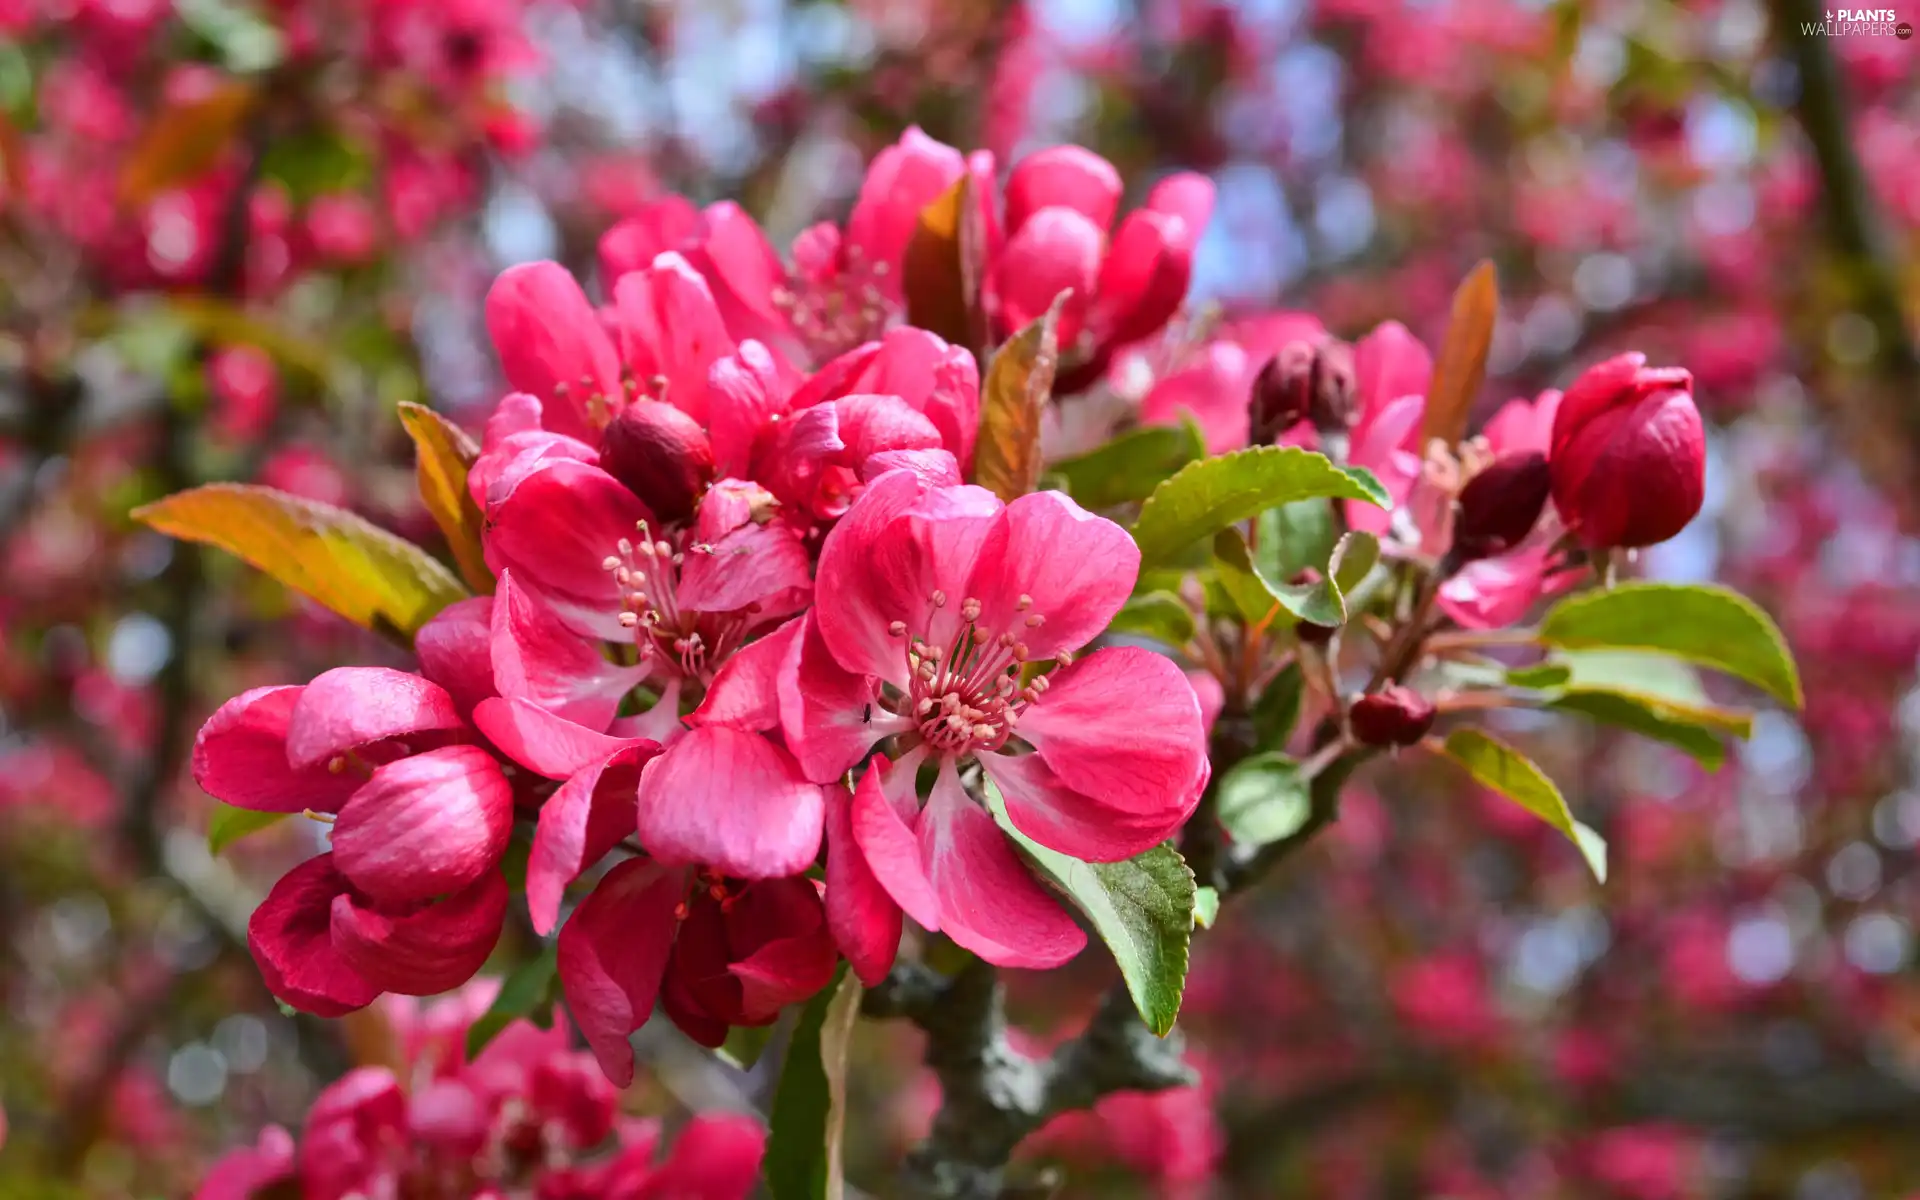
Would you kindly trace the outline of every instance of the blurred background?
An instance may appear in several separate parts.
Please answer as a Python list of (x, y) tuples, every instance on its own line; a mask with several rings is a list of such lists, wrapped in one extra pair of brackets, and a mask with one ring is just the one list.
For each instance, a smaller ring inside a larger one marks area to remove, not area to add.
[[(130, 507), (200, 481), (247, 478), (341, 505), (431, 545), (395, 403), (418, 399), (471, 423), (501, 391), (479, 304), (502, 265), (552, 256), (591, 282), (598, 234), (665, 195), (740, 200), (782, 246), (810, 222), (845, 214), (869, 156), (908, 128), (1007, 160), (1067, 140), (1108, 156), (1137, 194), (1175, 167), (1208, 173), (1220, 195), (1195, 268), (1196, 313), (1310, 310), (1345, 337), (1393, 317), (1436, 345), (1453, 287), (1476, 259), (1498, 264), (1503, 307), (1482, 405), (1533, 394), (1624, 348), (1692, 369), (1711, 433), (1707, 512), (1644, 562), (1651, 576), (1721, 579), (1759, 598), (1786, 630), (1808, 683), (1804, 714), (1771, 713), (1716, 773), (1670, 748), (1543, 723), (1528, 746), (1615, 847), (1615, 876), (1602, 889), (1537, 821), (1411, 759), (1363, 778), (1333, 831), (1199, 941), (1184, 1014), (1201, 1087), (1108, 1102), (1038, 1134), (1027, 1152), (1066, 1164), (1067, 1195), (1852, 1200), (1920, 1194), (1919, 878), (1920, 378), (1920, 45), (1883, 27), (1827, 27), (1805, 0), (701, 0), (0, 0), (0, 1026), (0, 1197), (188, 1196), (213, 1157), (274, 1121), (296, 1127), (318, 1087), (369, 1055), (368, 1019), (321, 1023), (276, 1009), (244, 948), (248, 912), (319, 827), (294, 821), (214, 852), (186, 762), (199, 721), (232, 693), (394, 653), (224, 556), (182, 548), (129, 522)], [(852, 1178), (883, 1195), (889, 1165), (926, 1124), (933, 1098), (909, 1030), (874, 1026), (858, 1042)], [(1082, 1017), (1110, 967), (1096, 962), (1012, 987), (1036, 1045)], [(670, 1112), (686, 1097), (652, 1086), (633, 1103)]]

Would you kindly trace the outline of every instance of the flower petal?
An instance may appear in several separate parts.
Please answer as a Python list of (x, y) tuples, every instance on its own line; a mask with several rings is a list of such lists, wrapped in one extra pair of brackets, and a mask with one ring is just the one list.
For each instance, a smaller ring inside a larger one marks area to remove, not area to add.
[(1026, 645), (1028, 660), (1046, 660), (1061, 650), (1076, 650), (1104, 630), (1131, 593), (1139, 568), (1139, 550), (1129, 534), (1115, 523), (1087, 512), (1063, 493), (1049, 491), (1024, 495), (1009, 504), (984, 541), (964, 594), (981, 602), (978, 627), (990, 635), (1009, 632)]
[(477, 703), (498, 693), (495, 686), (491, 644), (491, 631), (494, 597), (478, 596), (447, 605), (416, 632), (413, 645), (424, 676), (447, 691), (461, 715), (469, 714)]
[(828, 924), (837, 945), (856, 975), (868, 986), (875, 986), (888, 974), (896, 958), (903, 925), (901, 909), (875, 876), (852, 832), (852, 796), (842, 784), (827, 787), (825, 797), (827, 851), (825, 904)]
[(594, 397), (615, 398), (623, 396), (619, 359), (611, 342), (577, 282), (565, 268), (554, 262), (534, 262), (509, 267), (497, 277), (486, 298), (486, 325), (503, 370), (515, 390), (530, 393), (543, 402), (545, 428), (571, 436), (590, 437), (587, 403)]
[(779, 690), (778, 717), (785, 741), (807, 778), (819, 783), (831, 783), (860, 762), (879, 739), (911, 728), (911, 722), (875, 706), (880, 694), (874, 677), (846, 672), (829, 652), (819, 628), (816, 608), (803, 615), (804, 629), (790, 645), (776, 682)]
[(731, 1113), (709, 1113), (695, 1116), (681, 1132), (667, 1159), (634, 1197), (640, 1200), (746, 1200), (759, 1181), (767, 1140), (766, 1130), (753, 1117)]
[(287, 739), (291, 717), (303, 689), (300, 685), (252, 689), (232, 698), (212, 715), (197, 734), (191, 762), (194, 779), (209, 795), (229, 804), (257, 811), (297, 813), (309, 809), (320, 812), (336, 813), (363, 781), (356, 775), (330, 772), (324, 765), (297, 770), (288, 764)]
[(478, 972), (499, 940), (510, 892), (500, 872), (493, 870), (464, 889), (410, 913), (394, 914), (357, 903), (350, 894), (336, 894), (331, 905), (331, 929), (334, 946), (341, 959), (367, 980), (384, 991), (417, 996), (435, 995), (460, 987)]
[(625, 273), (642, 269), (651, 264), (659, 254), (679, 248), (694, 236), (700, 220), (699, 211), (689, 200), (676, 194), (667, 194), (652, 201), (608, 229), (599, 239), (597, 254), (603, 286), (612, 287)]
[(637, 796), (641, 768), (660, 751), (654, 742), (626, 746), (568, 779), (541, 807), (530, 850), (525, 885), (530, 918), (535, 932), (545, 937), (555, 927), (566, 886), (636, 830)]
[[(846, 226), (845, 245), (858, 264), (871, 272), (874, 284), (892, 298), (900, 295), (901, 262), (907, 245), (918, 225), (921, 212), (943, 194), (966, 169), (961, 152), (926, 135), (916, 126), (908, 129), (895, 144), (880, 151), (871, 162)], [(876, 265), (885, 265), (883, 270), (872, 271)]]
[(785, 523), (773, 522), (763, 525), (749, 522), (709, 545), (696, 545), (684, 553), (674, 602), (684, 611), (726, 613), (753, 609), (757, 622), (775, 619), (804, 607), (811, 597), (810, 555), (798, 536)]
[(1191, 172), (1178, 172), (1157, 182), (1149, 193), (1145, 208), (1179, 217), (1189, 240), (1186, 247), (1190, 251), (1203, 235), (1211, 217), (1215, 200), (1216, 186), (1206, 176)]
[(495, 698), (483, 702), (475, 708), (474, 723), (496, 747), (520, 765), (548, 779), (565, 780), (594, 763), (603, 761), (620, 749), (641, 739), (615, 737), (599, 733), (559, 717), (522, 698)]
[[(645, 268), (622, 275), (613, 288), (625, 364), (644, 389), (703, 424), (708, 420), (709, 373), (714, 363), (736, 350), (706, 280), (678, 253), (663, 253)], [(665, 380), (664, 395), (654, 392), (654, 379)]]
[(1139, 340), (1159, 331), (1178, 310), (1187, 293), (1191, 277), (1191, 256), (1195, 236), (1178, 216), (1142, 208), (1129, 214), (1120, 226), (1101, 265), (1092, 320), (1097, 335), (1106, 343), (1125, 343)]
[(1111, 226), (1123, 189), (1119, 173), (1107, 160), (1081, 146), (1063, 145), (1037, 151), (1022, 158), (1010, 171), (1006, 187), (1005, 204), (1007, 228), (1015, 233), (1039, 211), (1052, 206), (1062, 206), (1084, 216), (1101, 235)]
[(788, 411), (789, 400), (799, 382), (797, 373), (782, 358), (758, 341), (742, 341), (734, 354), (717, 360), (710, 369), (708, 383), (710, 416), (708, 432), (719, 476), (744, 476), (749, 470), (755, 440), (770, 420)]
[(1171, 660), (1140, 647), (1105, 647), (1050, 676), (1044, 696), (1022, 714), (1018, 729), (1066, 786), (1147, 820), (1159, 817), (1176, 826), (1189, 813), (1189, 791), (1207, 761), (1206, 737), (1198, 700), (1185, 676)]
[(796, 617), (729, 656), (711, 683), (701, 704), (686, 719), (688, 726), (725, 725), (739, 729), (766, 732), (779, 726), (779, 675), (791, 647), (800, 633), (805, 617)]
[(341, 667), (322, 673), (304, 688), (291, 713), (286, 756), (296, 770), (326, 765), (334, 757), (370, 743), (414, 734), (458, 731), (466, 728), (455, 703), (444, 689), (418, 675), (379, 667)]
[(897, 773), (904, 788), (912, 789), (914, 772), (925, 752), (911, 752), (891, 767), (885, 755), (876, 755), (853, 793), (850, 809), (850, 828), (862, 862), (887, 894), (922, 926), (932, 932), (940, 929), (940, 906), (927, 872), (913, 826), (885, 791), (889, 773)]
[(568, 1008), (608, 1079), (623, 1089), (634, 1080), (634, 1058), (628, 1039), (650, 1016), (677, 927), (674, 911), (686, 892), (686, 873), (640, 859), (627, 859), (608, 872), (562, 928), (557, 943), (557, 970)]
[[(1395, 321), (1386, 321), (1356, 343), (1354, 350), (1355, 393), (1361, 407), (1361, 426), (1367, 424), (1367, 414), (1393, 401), (1409, 395), (1425, 397), (1431, 378), (1433, 360), (1424, 345), (1403, 325)], [(1417, 446), (1402, 447), (1418, 450)]]
[(1086, 945), (1086, 935), (1053, 894), (1038, 882), (990, 815), (965, 794), (951, 761), (943, 763), (917, 831), (921, 860), (938, 901), (942, 930), (958, 944), (996, 965), (1037, 969), (1056, 967), (1074, 958)]
[(638, 830), (641, 844), (663, 862), (706, 864), (729, 875), (753, 879), (799, 874), (815, 862), (821, 839), (823, 815), (820, 788), (805, 779), (793, 757), (760, 734), (710, 724), (688, 732), (646, 765), (640, 780)]
[(1040, 754), (1010, 755), (990, 754), (981, 756), (981, 765), (1003, 794), (1009, 819), (1021, 832), (1043, 845), (1087, 862), (1113, 862), (1129, 858), (1163, 842), (1184, 820), (1184, 815), (1157, 813), (1144, 816), (1105, 804), (1097, 798), (1068, 788)]
[(594, 644), (567, 630), (539, 598), (515, 583), (511, 570), (500, 575), (491, 613), (491, 660), (498, 696), (523, 698), (561, 717), (598, 732), (607, 728), (617, 713), (622, 698), (648, 674), (647, 666), (621, 666), (604, 659)]
[(349, 885), (335, 868), (332, 853), (323, 853), (292, 868), (277, 882), (249, 919), (248, 947), (271, 993), (292, 1007), (324, 1017), (338, 1017), (373, 1002), (381, 991), (351, 968), (334, 947), (331, 937), (331, 910), (334, 897), (346, 892)]
[(512, 829), (513, 791), (497, 762), (487, 752), (471, 746), (453, 746), (416, 755), (380, 766), (343, 809), (331, 832), (336, 869), (356, 887), (383, 903), (400, 904), (422, 901), (467, 887), (498, 867)]
[(488, 508), (485, 549), (488, 564), (497, 576), (510, 570), (522, 586), (538, 591), (561, 621), (580, 635), (627, 641), (631, 636), (619, 623), (620, 591), (605, 564), (622, 539), (635, 539), (637, 524), (653, 517), (633, 493), (595, 465), (562, 459), (551, 461), (522, 480), (512, 493)]
[(1048, 207), (1039, 211), (1015, 230), (995, 267), (993, 294), (998, 300), (1001, 327), (1008, 331), (1018, 330), (1044, 315), (1062, 292), (1072, 292), (1059, 317), (1058, 336), (1061, 346), (1073, 345), (1100, 275), (1106, 230), (1077, 211), (1064, 207)]

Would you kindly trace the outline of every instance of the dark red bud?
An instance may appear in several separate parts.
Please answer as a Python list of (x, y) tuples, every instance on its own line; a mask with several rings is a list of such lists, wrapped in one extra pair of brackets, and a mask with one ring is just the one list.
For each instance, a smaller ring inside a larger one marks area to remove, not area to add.
[(642, 500), (662, 521), (677, 522), (690, 516), (700, 495), (713, 480), (716, 466), (710, 441), (697, 421), (668, 403), (642, 400), (628, 407), (604, 430), (600, 466)]
[(1349, 723), (1354, 736), (1363, 744), (1379, 747), (1410, 746), (1420, 741), (1432, 727), (1436, 714), (1433, 705), (1416, 691), (1398, 684), (1390, 684), (1377, 692), (1366, 695), (1354, 702), (1349, 711)]
[(1307, 416), (1310, 402), (1314, 348), (1306, 342), (1294, 342), (1285, 346), (1265, 364), (1255, 379), (1250, 399), (1251, 442), (1256, 445), (1268, 444)]
[(1311, 384), (1309, 415), (1317, 430), (1323, 433), (1341, 433), (1350, 429), (1357, 415), (1355, 394), (1357, 377), (1352, 346), (1342, 341), (1327, 338), (1316, 349)]
[(1552, 480), (1546, 456), (1536, 450), (1504, 455), (1472, 478), (1459, 495), (1451, 557), (1461, 564), (1506, 553), (1525, 539), (1533, 529), (1549, 497)]

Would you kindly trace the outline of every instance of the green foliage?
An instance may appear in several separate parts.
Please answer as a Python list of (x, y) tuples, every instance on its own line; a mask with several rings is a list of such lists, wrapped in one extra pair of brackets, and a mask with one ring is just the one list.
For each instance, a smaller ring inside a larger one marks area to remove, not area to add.
[(1269, 752), (1252, 756), (1235, 765), (1218, 783), (1215, 802), (1218, 820), (1237, 845), (1253, 848), (1285, 839), (1298, 831), (1310, 817), (1311, 805), (1308, 781), (1301, 776), (1297, 762), (1283, 754)]
[(1576, 821), (1557, 787), (1536, 765), (1517, 750), (1476, 729), (1464, 728), (1449, 734), (1443, 752), (1463, 768), (1479, 783), (1506, 796), (1566, 836), (1578, 849), (1596, 878), (1604, 884), (1607, 873), (1605, 841), (1594, 831)]
[(1296, 658), (1272, 679), (1253, 704), (1250, 715), (1255, 731), (1257, 749), (1264, 751), (1278, 751), (1283, 750), (1297, 723), (1301, 711), (1304, 686), (1304, 672)]
[(1758, 687), (1796, 709), (1804, 702), (1798, 674), (1779, 628), (1751, 601), (1727, 589), (1714, 586), (1630, 582), (1610, 589), (1573, 596), (1557, 604), (1541, 622), (1540, 637), (1546, 644), (1568, 650), (1623, 648), (1657, 651), (1726, 672)]
[(1037, 844), (1012, 825), (999, 792), (988, 782), (988, 804), (1001, 827), (1017, 842), (1044, 875), (1070, 897), (1112, 952), (1143, 1021), (1159, 1036), (1169, 1033), (1179, 1012), (1189, 960), (1189, 947), (1196, 909), (1194, 874), (1171, 844), (1165, 844), (1118, 863), (1086, 863)]
[(1310, 583), (1292, 584), (1264, 573), (1237, 527), (1216, 533), (1213, 548), (1216, 580), (1245, 622), (1254, 626), (1268, 620), (1276, 605), (1296, 619), (1323, 626), (1339, 626), (1348, 619), (1345, 592), (1366, 577), (1379, 558), (1379, 541), (1371, 534), (1357, 531), (1346, 534), (1334, 545), (1328, 560), (1318, 565), (1322, 578)]
[(847, 967), (842, 963), (833, 983), (814, 996), (806, 1005), (793, 1032), (772, 1103), (764, 1176), (773, 1200), (821, 1200), (826, 1196), (828, 1173), (827, 1134), (832, 1103), (831, 1085), (823, 1056), (823, 1028)]
[(1093, 510), (1146, 499), (1158, 485), (1187, 465), (1204, 457), (1205, 447), (1198, 428), (1190, 420), (1179, 426), (1145, 426), (1128, 432), (1086, 454), (1054, 464), (1051, 469), (1062, 477), (1066, 491), (1081, 504)]
[(207, 842), (209, 853), (217, 856), (234, 842), (253, 833), (274, 826), (293, 814), (276, 812), (260, 812), (217, 802), (208, 824)]
[(1109, 632), (1142, 634), (1173, 648), (1185, 646), (1195, 635), (1194, 614), (1178, 596), (1166, 591), (1156, 591), (1131, 597), (1109, 625)]
[(1131, 531), (1141, 551), (1143, 567), (1155, 567), (1171, 561), (1184, 549), (1275, 506), (1315, 498), (1355, 499), (1390, 508), (1390, 497), (1374, 476), (1362, 468), (1338, 467), (1322, 455), (1295, 447), (1261, 446), (1189, 464), (1158, 486), (1146, 501)]

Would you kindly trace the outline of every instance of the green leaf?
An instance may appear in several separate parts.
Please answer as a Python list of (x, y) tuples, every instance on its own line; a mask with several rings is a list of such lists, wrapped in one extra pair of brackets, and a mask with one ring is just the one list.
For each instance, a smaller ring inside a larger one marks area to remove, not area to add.
[(459, 580), (426, 552), (345, 510), (251, 484), (211, 484), (175, 494), (136, 510), (130, 515), (162, 533), (224, 549), (354, 623), (393, 636), (409, 646), (414, 632), (441, 609), (467, 595)]
[(1220, 781), (1216, 795), (1216, 810), (1219, 821), (1235, 843), (1249, 847), (1263, 846), (1291, 836), (1303, 826), (1312, 812), (1308, 782), (1300, 776), (1296, 761), (1283, 754), (1269, 752), (1252, 756), (1235, 765)]
[(974, 459), (974, 481), (1008, 502), (1034, 490), (1041, 471), (1041, 415), (1050, 397), (1059, 357), (1056, 329), (1065, 292), (1046, 313), (1000, 345), (988, 364), (982, 380), (980, 424)]
[(1253, 545), (1253, 561), (1267, 578), (1284, 581), (1290, 580), (1306, 568), (1323, 566), (1331, 557), (1340, 535), (1332, 505), (1324, 500), (1315, 499), (1284, 504), (1264, 511), (1256, 518)]
[(1379, 559), (1379, 544), (1373, 534), (1357, 531), (1346, 534), (1335, 544), (1330, 560), (1320, 565), (1322, 577), (1313, 583), (1293, 584), (1267, 576), (1260, 570), (1238, 529), (1229, 527), (1215, 535), (1213, 548), (1216, 578), (1243, 619), (1252, 626), (1267, 620), (1276, 604), (1297, 619), (1324, 626), (1339, 626), (1348, 619), (1344, 591), (1364, 579)]
[(1541, 640), (1564, 649), (1628, 648), (1658, 651), (1704, 666), (1713, 667), (1751, 683), (1796, 709), (1804, 702), (1797, 671), (1777, 625), (1751, 601), (1727, 589), (1712, 586), (1630, 582), (1611, 589), (1569, 597), (1548, 612), (1540, 627)]
[(496, 1036), (516, 1019), (530, 1019), (544, 1028), (549, 1025), (557, 967), (557, 946), (549, 942), (537, 956), (521, 964), (505, 978), (492, 1004), (468, 1029), (466, 1039), (466, 1055), (470, 1062)]
[(1320, 497), (1354, 499), (1390, 508), (1391, 498), (1373, 475), (1362, 468), (1336, 466), (1322, 455), (1295, 447), (1260, 446), (1189, 464), (1153, 490), (1131, 531), (1141, 550), (1143, 567), (1159, 565), (1190, 545), (1279, 504)]
[(730, 1028), (721, 1047), (715, 1052), (723, 1059), (741, 1069), (749, 1069), (757, 1063), (771, 1041), (774, 1027), (770, 1025), (736, 1026)]
[(1086, 454), (1053, 464), (1051, 469), (1063, 476), (1068, 493), (1085, 508), (1098, 509), (1146, 499), (1158, 485), (1189, 463), (1205, 457), (1205, 446), (1191, 422), (1178, 426), (1145, 426), (1128, 432)]
[(234, 72), (243, 74), (267, 70), (279, 64), (285, 56), (285, 40), (277, 29), (248, 8), (223, 0), (176, 0), (175, 9), (185, 23), (218, 50), (227, 67)]
[(1214, 887), (1203, 886), (1196, 889), (1194, 919), (1197, 927), (1211, 928), (1217, 919), (1220, 903), (1219, 893)]
[(1195, 908), (1195, 875), (1170, 843), (1155, 847), (1131, 859), (1114, 863), (1087, 863), (1052, 850), (1029, 839), (1010, 822), (998, 788), (986, 780), (988, 805), (1002, 828), (1022, 847), (1041, 872), (1071, 898), (1112, 952), (1143, 1021), (1156, 1035), (1166, 1036), (1177, 1018), (1184, 989)]
[(1598, 691), (1575, 691), (1564, 695), (1548, 704), (1551, 709), (1579, 714), (1599, 722), (1621, 728), (1680, 749), (1712, 772), (1725, 762), (1726, 748), (1720, 737), (1698, 724), (1674, 717), (1671, 709), (1664, 710), (1643, 698), (1621, 693)]
[(1255, 730), (1257, 749), (1264, 751), (1283, 751), (1301, 713), (1304, 684), (1304, 673), (1297, 658), (1286, 665), (1268, 684), (1254, 703), (1250, 715)]
[(1560, 791), (1534, 763), (1516, 750), (1476, 729), (1466, 728), (1450, 733), (1443, 748), (1446, 755), (1465, 769), (1479, 783), (1510, 798), (1566, 836), (1579, 849), (1596, 878), (1604, 884), (1607, 874), (1605, 843), (1597, 833), (1575, 821)]
[(1195, 622), (1191, 610), (1178, 596), (1166, 591), (1158, 591), (1131, 597), (1109, 625), (1109, 632), (1142, 634), (1173, 648), (1185, 646), (1195, 635)]
[(216, 856), (235, 841), (276, 824), (294, 814), (275, 812), (262, 812), (240, 808), (217, 802), (208, 824), (207, 844), (209, 853)]
[(1566, 663), (1550, 661), (1533, 665), (1508, 669), (1504, 676), (1504, 682), (1509, 686), (1534, 690), (1552, 690), (1565, 684), (1572, 678), (1572, 670)]
[(832, 1101), (829, 1081), (822, 1057), (823, 1028), (846, 968), (842, 962), (832, 984), (815, 995), (806, 1005), (791, 1038), (773, 1100), (764, 1169), (765, 1183), (774, 1200), (824, 1200), (828, 1175), (827, 1132)]

